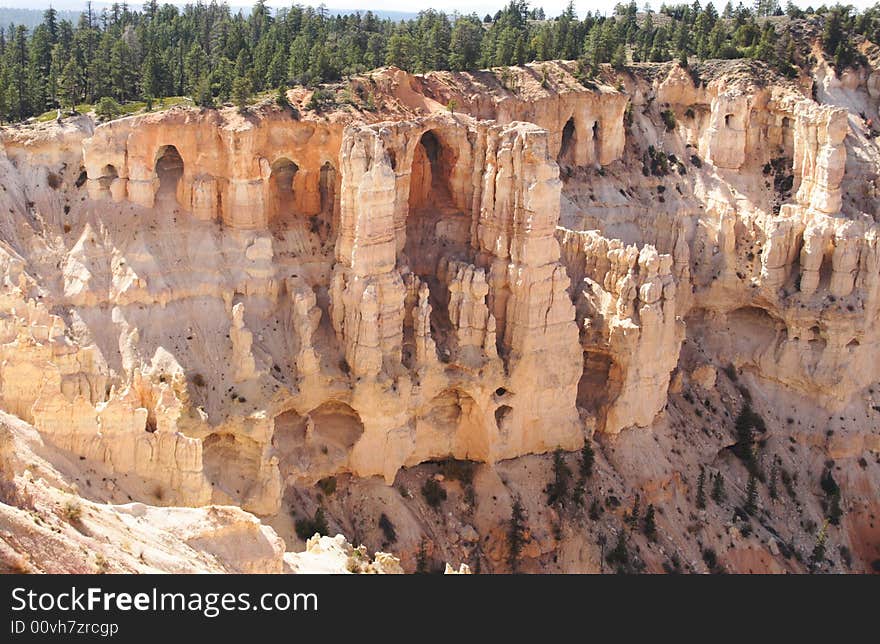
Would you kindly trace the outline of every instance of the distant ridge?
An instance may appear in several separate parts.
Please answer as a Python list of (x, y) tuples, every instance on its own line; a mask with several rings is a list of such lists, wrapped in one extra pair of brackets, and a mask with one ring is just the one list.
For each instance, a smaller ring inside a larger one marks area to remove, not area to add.
[[(58, 18), (76, 23), (86, 6), (85, 0), (38, 0), (29, 4), (30, 8), (23, 8), (4, 6), (0, 6), (0, 25), (4, 28), (11, 24), (24, 25), (30, 29), (42, 23), (43, 13), (51, 4), (58, 12)], [(418, 16), (417, 12), (389, 11), (376, 8), (368, 10), (381, 19), (406, 20)], [(334, 15), (341, 15), (357, 13), (366, 13), (367, 9), (326, 8), (327, 12)], [(249, 13), (252, 6), (229, 3), (230, 9), (233, 13), (241, 12)], [(93, 2), (92, 6), (97, 13), (112, 6), (112, 2)], [(129, 8), (140, 10), (144, 2), (128, 2)], [(182, 8), (188, 3), (170, 3)], [(282, 8), (272, 8), (277, 12)]]

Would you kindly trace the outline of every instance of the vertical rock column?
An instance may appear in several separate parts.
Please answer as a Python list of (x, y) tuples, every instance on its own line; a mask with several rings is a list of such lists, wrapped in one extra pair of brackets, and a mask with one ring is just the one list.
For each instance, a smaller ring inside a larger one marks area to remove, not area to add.
[(396, 257), (394, 223), (397, 183), (386, 138), (390, 133), (371, 127), (351, 127), (344, 132), (341, 152), (342, 173), (339, 235), (336, 248), (337, 263), (331, 285), (331, 316), (333, 325), (353, 374), (360, 377), (378, 377), (384, 366), (400, 363), (404, 310), (405, 288), (400, 275), (395, 269)]
[(531, 124), (513, 123), (489, 128), (481, 206), (477, 234), (481, 261), (488, 269), (490, 313), (494, 316), (515, 402), (505, 417), (505, 442), (490, 442), (490, 455), (494, 460), (528, 452), (540, 452), (558, 447), (574, 449), (582, 443), (582, 431), (576, 407), (577, 385), (583, 367), (573, 305), (567, 293), (569, 279), (560, 261), (560, 249), (554, 235), (559, 216), (561, 183), (558, 178), (558, 168), (549, 153), (547, 132)]

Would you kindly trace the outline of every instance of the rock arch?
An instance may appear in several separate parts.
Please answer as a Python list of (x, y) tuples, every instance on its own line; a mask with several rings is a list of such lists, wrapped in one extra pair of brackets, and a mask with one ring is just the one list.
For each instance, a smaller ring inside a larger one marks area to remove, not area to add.
[(740, 349), (746, 351), (752, 355), (764, 350), (776, 341), (778, 332), (785, 324), (773, 316), (766, 309), (756, 306), (743, 306), (729, 313), (727, 317), (727, 328), (736, 335), (740, 343)]
[(352, 450), (364, 433), (364, 425), (357, 411), (347, 403), (329, 399), (305, 414), (292, 408), (274, 417), (274, 428), (271, 444), (275, 455), (278, 459), (278, 467), (283, 481), (315, 481), (323, 477), (345, 470)]
[(154, 168), (158, 181), (157, 200), (166, 199), (173, 199), (179, 202), (179, 186), (184, 173), (185, 165), (184, 161), (176, 146), (172, 145), (164, 145), (157, 152)]

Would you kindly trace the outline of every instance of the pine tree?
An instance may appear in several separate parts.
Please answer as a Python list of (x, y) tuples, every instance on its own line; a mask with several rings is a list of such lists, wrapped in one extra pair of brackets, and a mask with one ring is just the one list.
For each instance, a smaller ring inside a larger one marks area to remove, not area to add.
[(204, 108), (213, 108), (215, 104), (214, 96), (212, 90), (210, 81), (208, 77), (204, 77), (199, 82), (195, 92), (194, 99), (197, 106)]
[(827, 534), (827, 520), (818, 533), (816, 543), (812, 552), (809, 563), (811, 571), (813, 571), (821, 565), (825, 559)]
[(568, 492), (571, 479), (571, 470), (565, 462), (563, 458), (563, 452), (557, 449), (554, 453), (553, 460), (553, 471), (554, 479), (545, 489), (547, 496), (547, 502), (551, 505), (564, 506)]
[(769, 496), (774, 501), (778, 499), (778, 491), (777, 487), (778, 481), (778, 463), (775, 458), (771, 466), (768, 486)]
[(706, 508), (706, 500), (704, 488), (705, 482), (705, 469), (701, 466), (697, 484), (696, 503), (697, 508), (702, 509)]
[(632, 508), (627, 518), (627, 522), (630, 527), (634, 529), (637, 527), (639, 521), (640, 511), (640, 496), (636, 494)]
[(719, 472), (715, 474), (711, 494), (712, 499), (718, 504), (723, 503), (726, 499), (726, 495), (723, 475)]
[(74, 109), (78, 103), (81, 97), (82, 87), (82, 81), (79, 67), (74, 59), (70, 59), (65, 66), (59, 81), (62, 105)]
[(655, 507), (650, 503), (646, 510), (646, 511), (643, 529), (644, 533), (651, 541), (655, 540), (656, 536)]
[(240, 112), (245, 112), (253, 96), (253, 88), (251, 80), (247, 75), (235, 77), (232, 87), (232, 99)]
[(744, 507), (745, 512), (751, 515), (755, 513), (757, 509), (758, 490), (757, 489), (757, 477), (752, 473), (750, 473), (747, 486), (746, 497), (746, 501)]
[(424, 537), (420, 540), (418, 552), (417, 550), (416, 568), (415, 572), (418, 574), (427, 574), (429, 570), (428, 567), (428, 561), (426, 540)]
[(526, 527), (523, 507), (517, 498), (513, 503), (510, 523), (508, 533), (508, 561), (511, 572), (517, 573), (519, 564), (519, 557), (523, 548)]
[(592, 476), (595, 459), (595, 453), (590, 441), (586, 440), (581, 450), (581, 457), (579, 469), (579, 473), (583, 478), (588, 479)]

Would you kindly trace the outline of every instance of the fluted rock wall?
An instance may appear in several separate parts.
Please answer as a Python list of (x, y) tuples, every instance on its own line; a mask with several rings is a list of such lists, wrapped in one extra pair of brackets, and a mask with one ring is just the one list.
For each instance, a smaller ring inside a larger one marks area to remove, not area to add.
[[(560, 448), (576, 449), (593, 429), (614, 434), (630, 427), (651, 427), (663, 413), (686, 331), (718, 365), (730, 363), (812, 396), (830, 409), (840, 408), (876, 377), (880, 267), (877, 224), (843, 198), (850, 132), (845, 109), (813, 103), (794, 87), (762, 87), (731, 75), (696, 84), (689, 72), (670, 64), (648, 79), (626, 77), (620, 88), (580, 86), (569, 63), (553, 63), (538, 83), (533, 68), (512, 70), (498, 82), (468, 74), (380, 74), (375, 86), (395, 89), (396, 118), (340, 116), (297, 120), (287, 110), (173, 110), (93, 125), (5, 133), (0, 157), (3, 293), (0, 302), (0, 401), (5, 409), (35, 424), (51, 443), (107, 471), (127, 474), (119, 493), (179, 504), (233, 503), (260, 514), (278, 513), (287, 483), (311, 483), (342, 472), (394, 480), (400, 468), (445, 457), (491, 462)], [(667, 161), (666, 171), (651, 172), (649, 146)], [(455, 98), (460, 112), (420, 107), (443, 105)], [(676, 118), (672, 128), (660, 116), (668, 108)]]
[[(676, 366), (686, 327), (676, 312), (677, 289), (672, 270), (672, 256), (660, 254), (651, 246), (626, 246), (619, 240), (609, 240), (595, 231), (576, 232), (560, 228), (558, 233), (564, 261), (572, 275), (572, 297), (576, 305), (582, 346), (586, 355), (584, 379), (581, 389), (598, 388), (606, 394), (596, 410), (604, 419), (600, 429), (614, 434), (627, 427), (649, 425), (665, 406), (671, 373)], [(590, 382), (590, 370), (597, 368), (593, 354), (605, 355), (610, 362), (605, 373), (597, 374)], [(581, 391), (583, 400), (596, 400), (595, 392)]]

